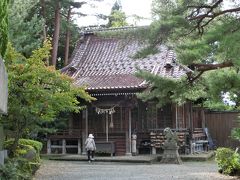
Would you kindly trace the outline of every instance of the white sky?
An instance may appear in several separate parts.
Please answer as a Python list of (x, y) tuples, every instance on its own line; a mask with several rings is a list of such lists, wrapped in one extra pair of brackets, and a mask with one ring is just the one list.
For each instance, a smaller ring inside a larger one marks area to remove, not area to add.
[[(151, 23), (150, 19), (151, 17), (151, 1), (153, 0), (120, 0), (122, 7), (122, 9), (126, 14), (128, 18), (127, 19), (128, 23), (135, 25), (147, 25)], [(83, 5), (79, 11), (86, 14), (90, 14), (92, 16), (82, 17), (75, 17), (76, 21), (79, 26), (98, 25), (105, 24), (108, 22), (106, 21), (100, 20), (95, 17), (94, 14), (100, 14), (109, 15), (112, 7), (115, 2), (115, 0), (105, 0), (102, 2), (97, 2), (93, 4), (95, 4), (95, 8), (92, 7), (88, 4)], [(147, 18), (140, 21), (136, 22), (133, 17), (130, 16), (135, 15)], [(75, 1), (79, 1), (81, 0), (77, 0)]]

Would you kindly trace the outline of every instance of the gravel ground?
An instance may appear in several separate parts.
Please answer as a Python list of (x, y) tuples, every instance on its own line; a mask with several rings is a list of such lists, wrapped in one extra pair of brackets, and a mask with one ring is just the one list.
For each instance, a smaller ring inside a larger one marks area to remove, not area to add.
[(38, 170), (34, 179), (37, 180), (127, 180), (161, 180), (171, 180), (175, 179), (190, 180), (232, 180), (239, 179), (235, 177), (225, 176), (218, 173), (216, 164), (213, 162), (185, 162), (181, 165), (177, 165), (169, 164), (171, 165), (161, 164), (132, 164), (126, 163), (94, 162), (89, 164), (88, 162), (72, 161), (54, 161), (44, 160), (42, 165), (40, 169)]

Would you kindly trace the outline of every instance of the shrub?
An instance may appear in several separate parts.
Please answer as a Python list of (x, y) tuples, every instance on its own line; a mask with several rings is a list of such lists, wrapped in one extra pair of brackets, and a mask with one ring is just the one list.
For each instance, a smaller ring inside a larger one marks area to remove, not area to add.
[(37, 154), (38, 152), (39, 154), (42, 149), (43, 145), (41, 142), (33, 140), (27, 139), (20, 139), (19, 142), (21, 144), (29, 145), (33, 147), (37, 152)]
[[(19, 139), (18, 145), (21, 146), (29, 145), (33, 147), (37, 152), (37, 153), (41, 153), (40, 152), (43, 146), (42, 143), (34, 140), (26, 139)], [(4, 142), (4, 147), (7, 149), (9, 149), (13, 143), (14, 141), (14, 139), (11, 139)]]
[(28, 180), (32, 179), (32, 175), (30, 170), (28, 169), (24, 169), (23, 171), (23, 168), (25, 168), (26, 164), (23, 166), (23, 161), (21, 159), (15, 158), (17, 159), (8, 159), (5, 164), (0, 166), (0, 179), (3, 180), (15, 180), (19, 179), (24, 180)]
[(234, 175), (240, 172), (240, 155), (232, 150), (233, 149), (227, 148), (218, 148), (216, 151), (216, 155), (215, 159), (217, 163), (219, 168), (219, 172), (222, 172), (223, 174)]
[[(40, 152), (42, 148), (42, 143), (33, 140), (25, 139), (20, 139), (17, 147), (13, 157), (6, 166), (2, 168), (2, 173), (6, 174), (13, 168), (17, 169), (16, 173), (11, 175), (13, 178), (11, 179), (31, 179), (32, 173), (33, 175), (40, 166)], [(15, 139), (11, 139), (4, 142), (4, 147), (9, 150), (13, 144), (14, 140)], [(7, 178), (4, 179), (8, 179), (8, 174), (6, 176)], [(15, 176), (19, 178), (14, 178)], [(0, 169), (0, 173), (1, 175), (1, 171)]]

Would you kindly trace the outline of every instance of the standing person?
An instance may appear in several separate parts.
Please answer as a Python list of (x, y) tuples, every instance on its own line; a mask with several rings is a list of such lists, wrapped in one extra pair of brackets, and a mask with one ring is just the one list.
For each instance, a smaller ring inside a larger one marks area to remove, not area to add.
[(85, 147), (87, 151), (88, 157), (88, 162), (90, 162), (94, 160), (94, 153), (96, 149), (95, 141), (94, 140), (94, 136), (91, 134), (89, 134), (89, 135), (85, 142)]

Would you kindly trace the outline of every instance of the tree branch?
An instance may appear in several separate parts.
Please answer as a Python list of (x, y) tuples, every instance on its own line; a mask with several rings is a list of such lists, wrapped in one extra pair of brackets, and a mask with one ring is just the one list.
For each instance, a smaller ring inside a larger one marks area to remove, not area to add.
[(240, 11), (240, 7), (233, 8), (231, 9), (221, 10), (218, 8), (223, 1), (224, 0), (218, 0), (212, 5), (203, 4), (199, 5), (192, 5), (186, 6), (191, 9), (192, 9), (192, 11), (186, 18), (190, 21), (195, 22), (196, 24), (193, 28), (193, 29), (197, 29), (199, 34), (203, 34), (204, 30), (204, 26), (205, 27), (212, 21), (217, 17), (228, 13), (238, 12)]
[(194, 20), (202, 20), (202, 18), (212, 18), (210, 19), (215, 18), (218, 16), (228, 13), (236, 12), (240, 11), (240, 7), (236, 7), (238, 8), (234, 8), (221, 11), (217, 12), (212, 12), (212, 14), (209, 14), (210, 12), (196, 16), (193, 16), (187, 19), (191, 20), (189, 21)]
[(232, 67), (233, 65), (234, 64), (230, 61), (228, 61), (218, 64), (191, 64), (191, 69), (192, 69), (199, 72), (196, 76), (191, 72), (190, 72), (187, 74), (189, 82), (192, 83), (200, 77), (203, 73), (207, 71), (219, 69), (228, 67)]
[(232, 67), (233, 65), (234, 64), (230, 61), (228, 61), (218, 64), (192, 64), (192, 66), (196, 69), (194, 70), (201, 71), (207, 71), (219, 69), (228, 67)]

